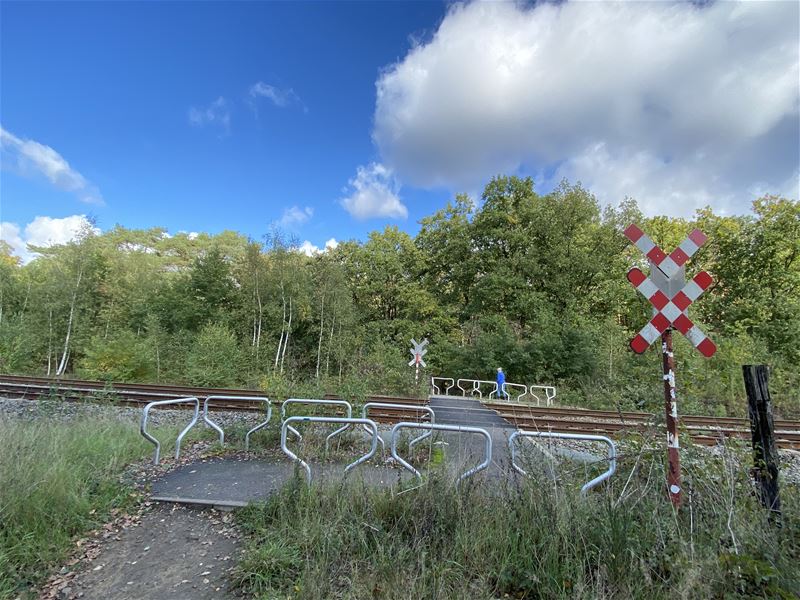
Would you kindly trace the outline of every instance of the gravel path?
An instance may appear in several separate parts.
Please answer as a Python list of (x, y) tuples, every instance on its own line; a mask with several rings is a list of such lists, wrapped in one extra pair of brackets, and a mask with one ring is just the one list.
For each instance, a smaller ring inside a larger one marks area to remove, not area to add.
[(182, 599), (191, 600), (208, 600), (234, 597), (229, 588), (229, 574), (235, 564), (238, 551), (238, 537), (231, 524), (233, 515), (212, 510), (198, 510), (175, 506), (155, 505), (139, 519), (136, 524), (117, 533), (100, 546), (100, 551), (55, 598), (69, 600), (80, 598), (87, 600), (124, 600), (134, 598), (142, 600)]

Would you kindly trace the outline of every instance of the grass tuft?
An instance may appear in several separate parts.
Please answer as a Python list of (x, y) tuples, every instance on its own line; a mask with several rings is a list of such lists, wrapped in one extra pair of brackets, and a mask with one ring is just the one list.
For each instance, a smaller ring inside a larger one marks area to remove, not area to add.
[(242, 510), (238, 517), (249, 541), (234, 578), (242, 591), (257, 598), (454, 598), (792, 598), (800, 596), (800, 500), (796, 486), (783, 489), (784, 516), (781, 528), (771, 525), (753, 495), (746, 471), (732, 455), (694, 461), (686, 450), (686, 505), (680, 513), (674, 513), (662, 487), (661, 451), (644, 451), (623, 463), (611, 484), (582, 498), (578, 492), (583, 476), (564, 474), (557, 483), (547, 479), (526, 480), (521, 483), (470, 484), (457, 491), (443, 473), (433, 471), (425, 486), (404, 491), (369, 488), (357, 482), (307, 486), (297, 478), (264, 504)]
[(112, 509), (127, 509), (135, 500), (133, 489), (119, 482), (119, 476), (126, 464), (151, 454), (150, 446), (143, 442), (136, 428), (117, 421), (92, 418), (65, 423), (51, 420), (28, 422), (0, 420), (0, 598), (14, 597), (42, 581), (52, 567), (66, 558), (74, 543), (74, 537), (107, 521)]

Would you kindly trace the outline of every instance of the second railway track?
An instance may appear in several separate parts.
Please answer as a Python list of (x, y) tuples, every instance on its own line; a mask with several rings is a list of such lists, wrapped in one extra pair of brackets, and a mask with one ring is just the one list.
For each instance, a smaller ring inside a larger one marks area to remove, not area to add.
[[(191, 386), (120, 383), (74, 379), (58, 379), (26, 376), (0, 375), (0, 395), (34, 400), (39, 398), (56, 397), (68, 400), (83, 400), (87, 398), (113, 398), (117, 404), (131, 406), (143, 406), (150, 401), (192, 396), (203, 398), (213, 395), (225, 395), (251, 397), (270, 395), (258, 390), (223, 388), (204, 388)], [(511, 424), (518, 428), (557, 432), (619, 435), (626, 432), (646, 431), (658, 426), (653, 414), (643, 412), (595, 410), (560, 407), (547, 407), (495, 402), (487, 402), (484, 406), (497, 412)], [(742, 418), (686, 415), (681, 417), (681, 425), (697, 444), (712, 445), (726, 438), (750, 439), (749, 421)], [(781, 448), (800, 449), (800, 421), (776, 419), (774, 423), (778, 444)], [(384, 423), (392, 423), (407, 419), (417, 420), (420, 415), (418, 411), (404, 411), (400, 409), (384, 409), (371, 411), (372, 418)], [(428, 400), (420, 398), (372, 395), (367, 400), (414, 406), (425, 404)], [(215, 410), (256, 411), (260, 408), (258, 403), (227, 403), (221, 399), (210, 403)], [(273, 403), (279, 406), (282, 401), (273, 399)], [(328, 400), (337, 396), (325, 395)]]

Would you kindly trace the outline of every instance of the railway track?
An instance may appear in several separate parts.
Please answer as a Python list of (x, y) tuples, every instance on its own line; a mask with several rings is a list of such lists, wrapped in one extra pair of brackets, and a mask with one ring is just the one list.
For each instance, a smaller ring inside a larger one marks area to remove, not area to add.
[[(263, 391), (242, 389), (220, 388), (211, 389), (190, 386), (118, 383), (112, 384), (100, 381), (0, 375), (0, 395), (34, 400), (43, 397), (54, 397), (75, 401), (89, 399), (112, 399), (120, 405), (142, 406), (151, 401), (193, 396), (204, 398), (211, 395), (225, 395), (253, 397), (266, 395)], [(619, 435), (628, 432), (641, 432), (652, 430), (660, 425), (652, 413), (625, 411), (611, 411), (557, 407), (541, 407), (488, 401), (484, 406), (497, 412), (514, 426), (524, 429), (572, 433)], [(730, 438), (750, 439), (749, 421), (740, 418), (687, 415), (681, 417), (681, 427), (697, 444), (713, 445)], [(777, 442), (780, 448), (800, 449), (800, 421), (777, 419), (775, 425)], [(370, 411), (371, 417), (383, 423), (420, 419), (420, 412), (395, 409), (382, 409)], [(255, 412), (262, 409), (259, 403), (213, 401), (209, 403), (214, 409)], [(368, 400), (413, 406), (425, 404), (427, 399), (377, 395), (370, 396)], [(267, 394), (278, 407), (282, 401)], [(326, 395), (325, 399), (336, 399), (334, 395)]]

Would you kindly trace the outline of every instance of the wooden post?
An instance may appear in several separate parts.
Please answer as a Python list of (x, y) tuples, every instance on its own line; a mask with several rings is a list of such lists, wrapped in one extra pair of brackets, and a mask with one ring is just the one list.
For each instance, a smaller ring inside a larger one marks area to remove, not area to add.
[(679, 450), (677, 402), (675, 384), (675, 370), (672, 337), (672, 328), (667, 328), (662, 335), (662, 355), (666, 421), (668, 458), (667, 488), (671, 502), (676, 509), (680, 508), (681, 502), (681, 470)]
[(754, 467), (752, 472), (759, 489), (760, 501), (771, 512), (771, 516), (780, 516), (780, 505), (778, 476), (779, 472), (779, 459), (774, 436), (774, 427), (771, 400), (768, 388), (768, 367), (764, 365), (743, 365), (743, 376), (748, 402), (748, 411), (751, 427)]

